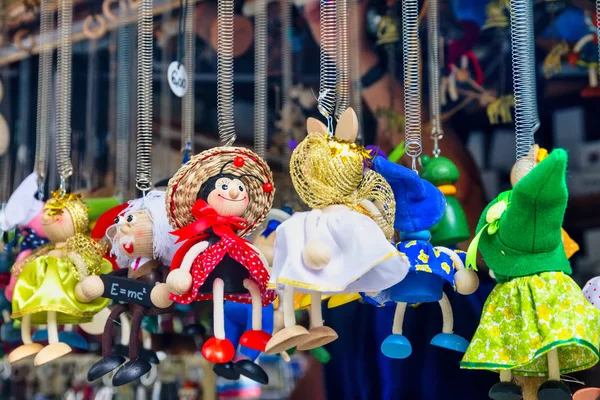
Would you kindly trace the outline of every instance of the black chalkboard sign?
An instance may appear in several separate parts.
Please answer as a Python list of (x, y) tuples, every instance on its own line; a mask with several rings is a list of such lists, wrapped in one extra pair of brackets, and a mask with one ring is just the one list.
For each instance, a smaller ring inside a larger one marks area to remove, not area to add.
[(148, 283), (128, 278), (102, 274), (100, 277), (104, 284), (104, 292), (102, 297), (118, 301), (124, 303), (133, 303), (149, 307), (153, 307), (154, 306), (151, 300), (151, 292), (155, 285)]

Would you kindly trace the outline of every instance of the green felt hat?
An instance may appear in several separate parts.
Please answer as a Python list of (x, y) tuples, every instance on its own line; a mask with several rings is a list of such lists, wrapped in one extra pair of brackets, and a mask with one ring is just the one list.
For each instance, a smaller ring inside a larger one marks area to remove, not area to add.
[[(496, 279), (500, 281), (520, 276), (525, 276), (547, 271), (561, 271), (571, 275), (572, 271), (563, 246), (561, 229), (568, 198), (566, 180), (567, 152), (562, 149), (556, 149), (518, 182), (510, 193), (506, 192), (490, 203), (484, 211), (477, 227), (477, 233), (483, 229), (479, 242), (478, 247), (488, 267), (494, 272)], [(487, 225), (495, 228), (490, 230), (486, 226), (495, 216), (497, 221)], [(497, 203), (508, 201), (506, 209), (503, 204)]]

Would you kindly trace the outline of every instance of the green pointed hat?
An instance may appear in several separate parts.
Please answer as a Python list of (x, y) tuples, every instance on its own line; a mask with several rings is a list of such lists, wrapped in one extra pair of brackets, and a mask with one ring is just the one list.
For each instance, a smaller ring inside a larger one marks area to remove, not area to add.
[(548, 157), (541, 162), (515, 185), (512, 191), (503, 193), (488, 205), (481, 216), (476, 232), (481, 232), (478, 247), (486, 263), (500, 281), (514, 277), (525, 276), (547, 271), (561, 271), (571, 275), (571, 269), (563, 246), (561, 229), (568, 198), (566, 180), (567, 152), (562, 149), (555, 149)]

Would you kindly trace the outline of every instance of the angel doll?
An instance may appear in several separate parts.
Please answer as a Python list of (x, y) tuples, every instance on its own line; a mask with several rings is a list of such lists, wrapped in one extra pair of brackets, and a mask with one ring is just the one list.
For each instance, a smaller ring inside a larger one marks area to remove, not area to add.
[(257, 228), (267, 216), (272, 206), (274, 191), (272, 174), (266, 162), (250, 150), (238, 147), (218, 147), (195, 155), (171, 178), (166, 193), (166, 205), (169, 221), (176, 230), (172, 233), (182, 245), (175, 254), (167, 281), (172, 300), (181, 304), (189, 304), (194, 301), (213, 300), (214, 306), (213, 337), (206, 341), (202, 348), (202, 354), (209, 361), (216, 364), (214, 370), (218, 375), (234, 377), (238, 374), (256, 376), (257, 363), (232, 363), (235, 353), (234, 345), (225, 337), (223, 300), (252, 304), (252, 329), (244, 332), (239, 340), (247, 348), (263, 351), (271, 335), (262, 330), (262, 307), (273, 302), (276, 296), (275, 292), (267, 289), (269, 278), (268, 262), (256, 247), (243, 238)]
[(396, 245), (399, 251), (409, 260), (410, 270), (405, 279), (388, 290), (374, 294), (368, 293), (362, 294), (367, 301), (376, 305), (395, 305), (396, 309), (391, 335), (386, 338), (381, 346), (382, 353), (391, 358), (406, 358), (412, 353), (411, 343), (402, 333), (404, 314), (408, 304), (438, 302), (441, 308), (443, 321), (442, 332), (431, 340), (432, 345), (460, 352), (466, 351), (468, 343), (465, 339), (453, 333), (453, 316), (451, 304), (443, 289), (447, 283), (461, 294), (472, 294), (478, 287), (478, 277), (474, 271), (466, 269), (464, 265), (465, 253), (453, 251), (441, 246), (434, 247), (429, 241), (431, 237), (430, 228), (436, 225), (442, 218), (446, 210), (446, 201), (443, 193), (431, 183), (423, 179), (415, 172), (403, 166), (391, 162), (381, 157), (376, 157), (373, 164), (375, 170), (381, 174), (392, 187), (397, 206), (394, 226), (400, 232), (400, 242)]
[[(408, 264), (389, 241), (393, 234), (393, 221), (395, 210), (394, 198), (390, 187), (378, 173), (364, 166), (370, 159), (369, 153), (361, 146), (354, 143), (358, 129), (356, 114), (350, 107), (340, 116), (334, 136), (329, 135), (327, 128), (320, 122), (312, 118), (307, 121), (308, 136), (294, 149), (290, 163), (292, 182), (300, 197), (313, 211), (296, 213), (277, 228), (274, 249), (273, 269), (271, 283), (283, 289), (282, 303), (284, 311), (285, 328), (274, 335), (267, 347), (267, 354), (276, 354), (297, 346), (299, 350), (310, 350), (337, 339), (337, 332), (323, 324), (321, 306), (321, 294), (346, 293), (383, 290), (401, 281), (408, 273)], [(311, 294), (311, 330), (296, 325), (293, 306), (294, 290)]]
[[(120, 367), (113, 379), (113, 385), (118, 386), (134, 381), (151, 370), (151, 365), (149, 361), (139, 357), (140, 344), (139, 338), (143, 317), (166, 314), (172, 310), (172, 302), (169, 298), (169, 291), (165, 282), (168, 274), (171, 261), (176, 250), (175, 239), (170, 233), (172, 229), (169, 224), (164, 206), (165, 193), (160, 191), (151, 191), (143, 198), (130, 201), (128, 205), (115, 219), (115, 224), (106, 232), (111, 242), (111, 254), (116, 255), (116, 261), (120, 268), (108, 275), (127, 278), (133, 283), (142, 282), (154, 285), (150, 291), (151, 306), (147, 306), (131, 301), (127, 303), (122, 302), (113, 308), (107, 320), (102, 338), (102, 359), (92, 366), (88, 374), (88, 380), (92, 381)], [(125, 357), (111, 353), (114, 331), (114, 322), (124, 313), (130, 313), (131, 319), (129, 345), (129, 361), (125, 362)], [(94, 300), (105, 294), (105, 283), (97, 276), (91, 276), (82, 281), (80, 294), (88, 301)]]
[[(86, 207), (78, 195), (60, 193), (52, 192), (52, 198), (46, 202), (42, 219), (43, 231), (52, 243), (38, 249), (19, 264), (20, 271), (12, 271), (18, 276), (12, 297), (13, 319), (21, 320), (21, 334), (24, 344), (11, 352), (8, 361), (12, 363), (35, 354), (34, 366), (41, 365), (71, 352), (71, 346), (58, 341), (58, 325), (83, 323), (91, 321), (94, 315), (106, 307), (110, 301), (106, 299), (99, 299), (89, 302), (79, 296), (82, 280), (89, 276), (112, 271), (110, 263), (102, 258), (105, 249), (87, 236), (89, 222)], [(31, 325), (48, 325), (48, 345), (44, 347), (37, 343), (33, 343), (31, 337)]]
[(480, 219), (477, 229), (478, 234), (469, 247), (468, 258), (480, 251), (494, 278), (498, 282), (486, 301), (480, 322), (461, 364), (461, 368), (492, 370), (500, 373), (500, 381), (491, 388), (489, 395), (493, 400), (522, 399), (520, 387), (512, 382), (512, 375), (548, 376), (549, 380), (542, 384), (538, 392), (538, 400), (568, 400), (572, 398), (569, 389), (561, 380), (561, 375), (590, 368), (599, 361), (599, 339), (600, 311), (586, 300), (580, 288), (569, 276), (572, 272), (562, 240), (561, 228), (567, 203), (568, 194), (566, 180), (567, 153), (561, 149), (556, 149), (515, 184), (512, 191), (503, 192), (487, 206)]

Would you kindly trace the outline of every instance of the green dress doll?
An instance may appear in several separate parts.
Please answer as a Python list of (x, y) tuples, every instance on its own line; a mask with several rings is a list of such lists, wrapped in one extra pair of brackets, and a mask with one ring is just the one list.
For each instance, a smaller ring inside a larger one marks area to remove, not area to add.
[(530, 376), (548, 376), (549, 380), (539, 387), (538, 400), (572, 400), (568, 387), (560, 381), (560, 375), (590, 368), (599, 361), (600, 311), (587, 302), (580, 288), (569, 276), (572, 272), (562, 241), (561, 228), (568, 198), (566, 179), (567, 152), (557, 148), (516, 184), (512, 191), (501, 193), (484, 211), (477, 227), (478, 234), (469, 248), (467, 263), (473, 262), (478, 248), (490, 269), (490, 273), (498, 282), (486, 302), (480, 323), (461, 364), (461, 368), (492, 370), (500, 373), (500, 382), (491, 388), (489, 396), (495, 400), (522, 399), (520, 387), (511, 382), (512, 374)]
[[(42, 219), (43, 231), (52, 242), (38, 249), (20, 263), (14, 266), (12, 272), (17, 278), (12, 299), (12, 318), (21, 321), (21, 336), (24, 344), (13, 350), (8, 357), (10, 364), (35, 355), (34, 365), (39, 366), (71, 352), (71, 346), (58, 340), (58, 325), (75, 324), (90, 322), (95, 314), (107, 307), (110, 300), (102, 298), (89, 302), (82, 298), (80, 283), (85, 277), (113, 271), (109, 261), (101, 258), (106, 249), (87, 235), (89, 223), (87, 208), (78, 195), (53, 192), (53, 197), (46, 202)], [(31, 332), (31, 325), (48, 325), (48, 345), (44, 347), (32, 341)]]
[(469, 239), (470, 233), (467, 219), (464, 210), (456, 197), (455, 197), (457, 190), (455, 185), (459, 179), (459, 171), (455, 164), (449, 159), (445, 157), (432, 158), (425, 155), (420, 157), (423, 167), (421, 174), (421, 178), (430, 182), (436, 186), (446, 197), (446, 208), (443, 218), (434, 226), (430, 230), (432, 235), (431, 242), (434, 246), (452, 246), (458, 243)]

